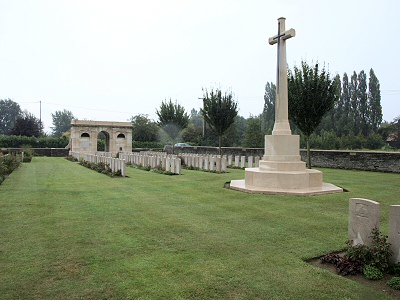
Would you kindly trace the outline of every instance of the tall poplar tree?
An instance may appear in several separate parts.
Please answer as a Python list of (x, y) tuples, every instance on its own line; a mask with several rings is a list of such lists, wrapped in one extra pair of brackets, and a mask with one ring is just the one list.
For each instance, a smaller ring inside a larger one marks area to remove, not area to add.
[(380, 85), (379, 81), (376, 76), (373, 69), (371, 68), (369, 73), (368, 94), (368, 105), (370, 109), (369, 120), (371, 129), (375, 134), (379, 127), (382, 122), (382, 111), (381, 100)]
[(368, 121), (369, 111), (368, 102), (366, 76), (366, 74), (363, 69), (359, 74), (358, 77), (358, 91), (357, 96), (359, 104), (360, 132), (361, 130), (362, 135), (367, 136), (368, 136), (369, 132), (369, 125)]
[(341, 105), (341, 110), (338, 112), (337, 117), (338, 115), (337, 122), (337, 135), (340, 136), (349, 134), (352, 128), (348, 125), (352, 123), (350, 122), (351, 102), (350, 94), (349, 79), (347, 73), (344, 73), (342, 83), (342, 87), (340, 99)]
[(359, 111), (358, 90), (358, 81), (357, 74), (354, 70), (352, 77), (351, 75), (350, 87), (349, 85), (350, 99), (350, 111), (349, 116), (352, 123), (352, 130), (354, 134), (354, 135), (358, 135), (360, 132), (360, 118)]

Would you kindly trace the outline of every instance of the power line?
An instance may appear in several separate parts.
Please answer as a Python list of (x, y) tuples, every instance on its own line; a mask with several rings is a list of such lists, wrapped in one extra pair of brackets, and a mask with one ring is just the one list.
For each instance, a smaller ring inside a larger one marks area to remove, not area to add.
[(36, 101), (34, 102), (18, 102), (21, 104), (31, 104), (42, 103), (47, 104), (54, 105), (62, 107), (71, 108), (75, 108), (87, 110), (94, 111), (98, 111), (115, 113), (128, 114), (132, 114), (130, 115), (134, 114), (129, 112), (113, 111), (104, 109), (88, 108), (83, 107), (75, 106), (60, 104), (53, 103), (41, 101)]

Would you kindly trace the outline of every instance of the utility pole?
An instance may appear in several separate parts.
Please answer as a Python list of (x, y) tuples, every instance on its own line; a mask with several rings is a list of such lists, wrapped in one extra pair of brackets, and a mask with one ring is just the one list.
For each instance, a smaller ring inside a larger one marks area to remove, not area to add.
[[(206, 124), (204, 116), (203, 117), (203, 137), (205, 137), (206, 133)], [(200, 97), (197, 99), (201, 99), (203, 102), (203, 111), (205, 108), (204, 98), (200, 98)]]

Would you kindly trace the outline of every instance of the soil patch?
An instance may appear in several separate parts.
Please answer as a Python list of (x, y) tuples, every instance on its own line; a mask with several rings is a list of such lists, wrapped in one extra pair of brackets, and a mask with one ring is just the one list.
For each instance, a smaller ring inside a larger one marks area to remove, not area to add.
[[(396, 290), (387, 285), (387, 281), (391, 279), (394, 276), (392, 275), (385, 274), (383, 280), (369, 280), (365, 278), (363, 274), (359, 274), (355, 275), (348, 275), (344, 277), (358, 282), (373, 289), (374, 290), (383, 292), (389, 295), (395, 299), (400, 299), (400, 290)], [(334, 264), (324, 263), (326, 264), (321, 263), (320, 258), (316, 258), (306, 261), (313, 266), (325, 269), (337, 275), (336, 267)], [(344, 255), (344, 253), (339, 253), (340, 256)], [(337, 276), (342, 276), (341, 274)]]

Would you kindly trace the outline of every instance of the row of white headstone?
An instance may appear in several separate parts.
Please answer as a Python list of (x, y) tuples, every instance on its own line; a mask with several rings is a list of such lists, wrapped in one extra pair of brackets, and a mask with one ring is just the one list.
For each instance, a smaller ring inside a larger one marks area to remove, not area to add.
[[(212, 171), (216, 170), (218, 172), (226, 172), (226, 168), (229, 166), (230, 167), (244, 168), (248, 167), (250, 168), (259, 166), (260, 157), (247, 156), (237, 156), (233, 157), (232, 155), (223, 155), (223, 156), (195, 154), (187, 153), (179, 154), (183, 159), (186, 166), (208, 171), (208, 170)], [(221, 170), (218, 169), (220, 164), (221, 166)]]
[(227, 163), (228, 165), (227, 157), (225, 156), (202, 155), (186, 154), (180, 154), (185, 164), (188, 168), (194, 168), (206, 171), (210, 171), (225, 172), (227, 171)]
[[(372, 229), (380, 227), (380, 203), (372, 200), (360, 198), (351, 198), (349, 204), (349, 214), (348, 237), (351, 242), (352, 240), (352, 245), (363, 244), (368, 246), (372, 245), (371, 233)], [(390, 248), (393, 253), (391, 259), (391, 263), (396, 263), (400, 262), (400, 205), (390, 205), (389, 230), (389, 236)]]
[(113, 158), (107, 155), (102, 155), (83, 153), (70, 151), (70, 153), (69, 154), (79, 160), (82, 159), (89, 162), (93, 163), (97, 163), (96, 164), (101, 162), (109, 166), (111, 170), (111, 172), (115, 173), (119, 171), (121, 172), (121, 176), (125, 177), (126, 175), (126, 164), (125, 160), (118, 158)]
[(160, 168), (165, 171), (180, 175), (182, 174), (181, 160), (178, 156), (174, 155), (169, 155), (165, 152), (161, 152), (141, 151), (142, 152), (124, 153), (120, 152), (119, 157), (123, 159), (128, 163), (134, 165), (146, 167), (150, 167), (151, 169)]

